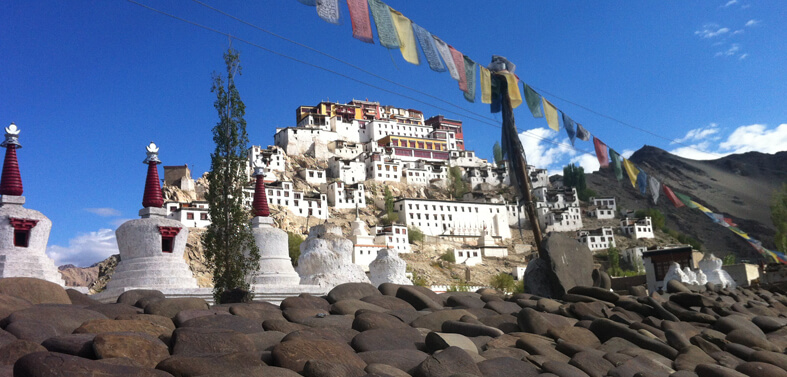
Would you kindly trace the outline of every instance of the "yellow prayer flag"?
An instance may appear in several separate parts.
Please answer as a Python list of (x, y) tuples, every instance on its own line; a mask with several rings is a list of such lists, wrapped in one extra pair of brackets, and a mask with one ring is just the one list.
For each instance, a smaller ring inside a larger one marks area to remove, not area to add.
[[(519, 89), (518, 80), (514, 74), (507, 72), (503, 72), (504, 76), (506, 77), (509, 96), (512, 108), (518, 107), (522, 102), (522, 98), (521, 93)], [(557, 126), (553, 128), (557, 131), (558, 130)], [(556, 125), (558, 124), (556, 120)]]
[[(559, 131), (559, 125), (557, 108), (544, 98), (542, 96), (542, 100), (544, 109), (545, 117), (550, 128), (555, 131)], [(520, 100), (521, 103), (521, 97)], [(513, 106), (513, 100), (512, 103)]]
[(480, 83), (482, 95), (481, 98), (482, 103), (491, 104), (491, 76), (490, 71), (482, 66), (480, 66)]
[(632, 186), (636, 188), (637, 177), (639, 173), (639, 169), (636, 168), (635, 165), (625, 158), (623, 158), (623, 164), (629, 178), (632, 184)]
[(411, 21), (401, 13), (395, 10), (391, 9), (391, 14), (397, 33), (400, 43), (400, 50), (404, 59), (411, 64), (419, 65), (420, 63)]

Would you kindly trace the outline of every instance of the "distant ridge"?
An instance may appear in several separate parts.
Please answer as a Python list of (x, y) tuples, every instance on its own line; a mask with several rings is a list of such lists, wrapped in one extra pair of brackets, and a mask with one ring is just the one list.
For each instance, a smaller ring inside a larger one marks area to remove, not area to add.
[[(629, 158), (648, 174), (656, 177), (675, 191), (689, 195), (697, 202), (716, 212), (731, 217), (738, 226), (753, 237), (762, 241), (765, 247), (772, 248), (775, 229), (770, 218), (769, 204), (772, 193), (787, 179), (787, 152), (772, 154), (753, 152), (731, 155), (716, 160), (698, 161), (677, 156), (656, 147), (644, 146)], [(620, 207), (634, 210), (655, 207), (666, 215), (668, 227), (678, 230), (702, 241), (706, 250), (721, 255), (735, 253), (739, 258), (755, 260), (758, 255), (754, 249), (738, 236), (714, 223), (698, 210), (683, 208), (677, 209), (662, 195), (655, 206), (650, 198), (643, 197), (631, 185), (624, 173), (624, 179), (618, 183), (611, 169), (605, 168), (587, 176), (588, 186), (602, 196), (617, 196)]]

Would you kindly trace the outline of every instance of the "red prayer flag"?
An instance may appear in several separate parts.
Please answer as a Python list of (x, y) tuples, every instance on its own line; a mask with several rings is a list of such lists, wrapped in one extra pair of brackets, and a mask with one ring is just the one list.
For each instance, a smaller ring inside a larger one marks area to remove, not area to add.
[(662, 184), (662, 191), (663, 191), (665, 195), (676, 208), (684, 207), (684, 203), (679, 199), (677, 197), (673, 192), (666, 184)]
[(353, 37), (367, 43), (374, 43), (367, 0), (347, 0), (353, 31)]
[(596, 137), (594, 135), (594, 145), (596, 154), (601, 167), (609, 167), (608, 147)]
[(464, 55), (451, 46), (449, 44), (449, 49), (451, 53), (452, 59), (454, 62), (458, 72), (460, 78), (459, 83), (459, 87), (461, 91), (467, 92), (467, 81), (465, 69), (464, 59)]
[(735, 224), (731, 218), (725, 217), (723, 219), (724, 223), (725, 222), (730, 226), (736, 227), (738, 225), (736, 224)]

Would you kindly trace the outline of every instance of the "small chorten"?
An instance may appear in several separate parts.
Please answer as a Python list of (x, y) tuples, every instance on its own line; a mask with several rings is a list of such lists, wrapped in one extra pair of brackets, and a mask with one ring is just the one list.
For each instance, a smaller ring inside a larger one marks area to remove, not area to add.
[(156, 289), (165, 292), (170, 289), (198, 288), (197, 282), (183, 257), (189, 231), (181, 222), (166, 218), (166, 212), (163, 207), (163, 199), (156, 166), (161, 162), (158, 158), (158, 148), (152, 141), (147, 148), (147, 156), (143, 163), (147, 164), (148, 168), (143, 199), (143, 209), (138, 212), (141, 218), (125, 222), (116, 231), (116, 237), (120, 254), (120, 261), (107, 286), (106, 292), (115, 293), (131, 289)]
[(45, 252), (52, 224), (50, 220), (39, 211), (24, 208), (23, 187), (17, 159), (16, 149), (22, 148), (18, 138), (20, 131), (15, 124), (11, 123), (5, 130), (5, 139), (0, 145), (6, 149), (2, 172), (0, 179), (0, 278), (15, 277), (32, 277), (46, 280), (65, 286), (64, 282), (52, 259), (47, 256)]
[(274, 222), (270, 215), (265, 189), (264, 180), (265, 172), (263, 160), (256, 160), (254, 166), (254, 175), (256, 179), (254, 196), (252, 207), (254, 217), (251, 221), (251, 230), (260, 254), (259, 269), (253, 276), (251, 283), (254, 291), (262, 292), (266, 290), (265, 286), (275, 285), (280, 286), (297, 286), (300, 282), (300, 277), (293, 267), (289, 254), (289, 246), (287, 233), (275, 227)]

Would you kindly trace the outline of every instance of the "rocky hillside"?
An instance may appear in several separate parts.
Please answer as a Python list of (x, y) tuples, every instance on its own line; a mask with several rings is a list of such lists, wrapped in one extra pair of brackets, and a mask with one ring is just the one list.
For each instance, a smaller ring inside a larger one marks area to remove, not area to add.
[(94, 264), (93, 266), (83, 268), (77, 267), (73, 264), (69, 264), (58, 267), (59, 270), (65, 282), (66, 286), (72, 287), (89, 286), (97, 279), (99, 272), (98, 264)]
[[(707, 161), (696, 161), (676, 156), (655, 147), (645, 146), (629, 158), (647, 172), (661, 180), (675, 191), (687, 194), (697, 202), (716, 212), (732, 218), (739, 227), (761, 241), (767, 247), (773, 247), (773, 237), (775, 230), (770, 218), (769, 202), (772, 194), (782, 182), (787, 181), (787, 164), (782, 163), (787, 157), (787, 152), (768, 154), (753, 152)], [(741, 259), (757, 260), (758, 254), (744, 240), (714, 223), (701, 212), (684, 207), (677, 209), (662, 195), (657, 205), (634, 189), (626, 177), (618, 183), (611, 169), (603, 169), (587, 176), (587, 185), (601, 196), (616, 196), (619, 208), (634, 209), (656, 208), (665, 214), (668, 227), (687, 234), (701, 241), (705, 250), (721, 255), (734, 253)]]

